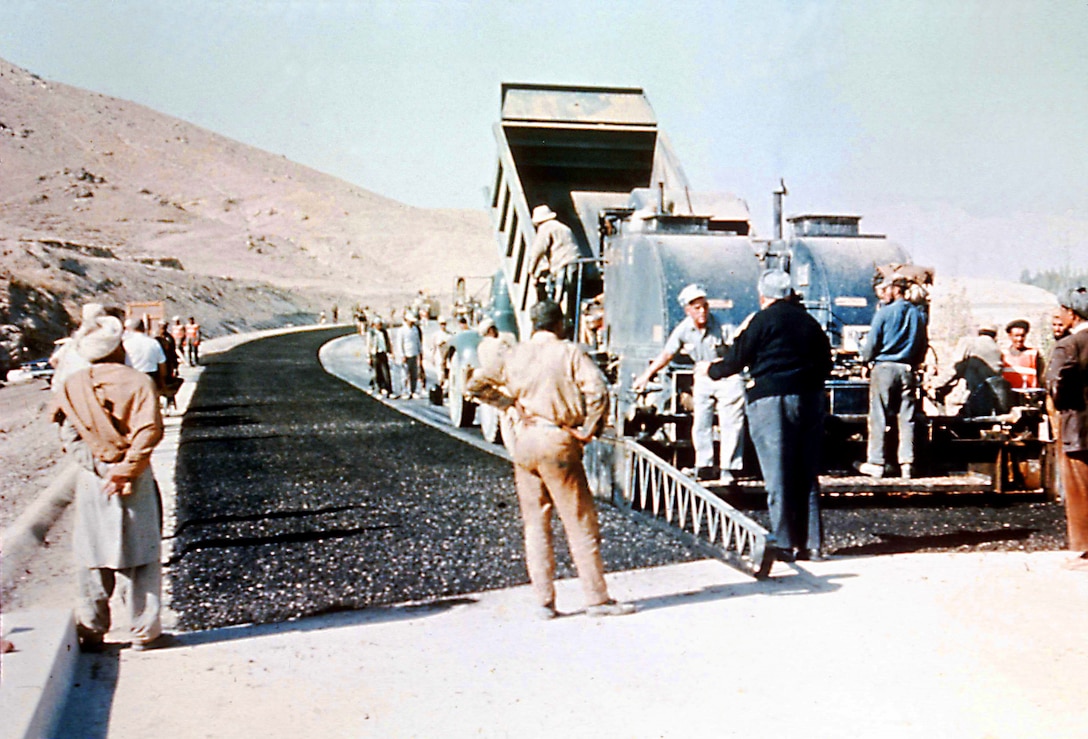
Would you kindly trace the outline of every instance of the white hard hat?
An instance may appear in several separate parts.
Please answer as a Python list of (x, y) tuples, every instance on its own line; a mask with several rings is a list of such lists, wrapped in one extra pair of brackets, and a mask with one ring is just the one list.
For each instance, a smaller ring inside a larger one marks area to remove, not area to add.
[(699, 284), (692, 283), (683, 288), (678, 295), (678, 301), (681, 306), (685, 307), (689, 305), (694, 301), (700, 298), (705, 298), (708, 294)]
[(558, 216), (552, 211), (548, 205), (543, 204), (533, 208), (531, 220), (534, 225), (539, 225), (549, 220), (555, 219)]

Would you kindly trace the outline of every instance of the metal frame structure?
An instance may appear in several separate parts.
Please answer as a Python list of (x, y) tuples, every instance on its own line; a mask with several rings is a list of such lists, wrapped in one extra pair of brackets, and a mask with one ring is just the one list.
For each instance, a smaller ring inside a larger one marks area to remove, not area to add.
[(706, 555), (720, 560), (758, 578), (767, 577), (775, 558), (772, 536), (762, 526), (632, 439), (604, 436), (588, 445), (585, 451), (585, 460), (591, 488), (597, 496), (608, 498), (620, 509), (647, 522), (693, 546)]

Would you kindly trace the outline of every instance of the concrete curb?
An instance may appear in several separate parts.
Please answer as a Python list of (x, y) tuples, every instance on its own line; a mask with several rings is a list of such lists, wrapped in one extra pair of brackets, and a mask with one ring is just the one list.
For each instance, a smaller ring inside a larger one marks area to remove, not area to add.
[[(78, 641), (71, 613), (69, 609), (33, 609), (3, 614), (3, 636), (14, 643), (16, 651), (0, 656), (0, 714), (3, 718), (3, 736), (13, 739), (34, 739), (52, 736), (53, 729), (62, 712), (79, 657)], [(58, 476), (2, 533), (2, 588), (7, 591), (38, 552), (50, 530), (73, 499), (75, 467), (66, 460), (58, 465)], [(169, 480), (159, 480), (167, 513), (172, 519), (174, 494), (173, 475), (182, 418), (203, 368), (182, 366), (187, 381), (178, 397), (179, 414), (166, 418), (167, 432), (153, 458), (153, 465), (162, 465), (160, 472)], [(214, 338), (203, 343), (203, 355), (222, 353), (247, 342), (280, 334), (337, 327), (326, 325), (276, 329)], [(172, 615), (165, 601), (163, 619), (168, 629)], [(164, 555), (168, 556), (168, 547), (164, 541)]]
[(2, 657), (3, 682), (0, 686), (0, 713), (4, 718), (4, 735), (13, 739), (36, 739), (53, 735), (53, 728), (61, 712), (77, 663), (79, 652), (76, 633), (70, 609), (48, 609), (4, 614), (4, 633), (16, 644), (16, 650)]
[(59, 475), (12, 524), (0, 534), (3, 545), (3, 574), (0, 586), (5, 590), (10, 588), (44, 541), (49, 531), (73, 499), (76, 468), (70, 461), (66, 460), (59, 465)]

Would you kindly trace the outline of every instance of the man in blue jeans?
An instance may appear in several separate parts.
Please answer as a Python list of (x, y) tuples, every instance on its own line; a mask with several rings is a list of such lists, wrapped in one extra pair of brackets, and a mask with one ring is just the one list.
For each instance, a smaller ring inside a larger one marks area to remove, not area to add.
[(762, 274), (758, 284), (761, 310), (739, 329), (731, 345), (724, 346), (722, 359), (714, 363), (698, 362), (695, 370), (715, 380), (737, 374), (747, 367), (750, 379), (745, 406), (749, 430), (763, 474), (777, 558), (784, 560), (820, 558), (822, 541), (818, 478), (824, 414), (824, 385), (831, 368), (830, 342), (818, 322), (794, 299), (790, 276), (780, 270), (770, 270)]
[(927, 320), (921, 308), (907, 301), (903, 295), (909, 283), (903, 278), (895, 278), (877, 286), (877, 292), (887, 289), (890, 301), (875, 313), (868, 335), (860, 353), (861, 360), (872, 363), (870, 375), (867, 460), (855, 466), (862, 474), (879, 478), (886, 474), (885, 440), (887, 427), (898, 420), (898, 458), (900, 477), (910, 479), (914, 472), (914, 421), (917, 405), (917, 391), (916, 372), (924, 359), (928, 347)]

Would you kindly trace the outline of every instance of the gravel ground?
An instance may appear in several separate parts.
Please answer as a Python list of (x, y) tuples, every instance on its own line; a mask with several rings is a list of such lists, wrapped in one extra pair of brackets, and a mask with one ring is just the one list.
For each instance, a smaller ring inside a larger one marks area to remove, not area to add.
[(55, 427), (44, 418), (45, 408), (52, 396), (48, 383), (40, 379), (18, 384), (0, 385), (0, 501), (0, 529), (7, 527), (33, 499), (34, 494), (48, 486), (54, 472), (53, 467), (63, 456)]
[[(265, 339), (211, 358), (185, 421), (178, 466), (180, 528), (170, 572), (174, 609), (180, 612), (183, 629), (199, 629), (235, 623), (276, 621), (337, 609), (448, 596), (524, 583), (520, 524), (509, 465), (409, 419), (323, 372), (316, 361), (317, 347), (337, 333), (332, 331)], [(1012, 500), (995, 501), (962, 496), (942, 499), (828, 499), (824, 517), (828, 552), (843, 557), (907, 552), (1063, 549), (1065, 534), (1064, 512), (1059, 504)], [(52, 428), (39, 414), (48, 392), (37, 385), (0, 387), (0, 446), (4, 475), (0, 518), (6, 525), (48, 483), (59, 448)], [(609, 571), (694, 559), (682, 545), (602, 504), (603, 553)], [(27, 573), (5, 597), (5, 607), (67, 604), (70, 594), (69, 515), (64, 515), (48, 536), (53, 545), (42, 549)], [(559, 529), (560, 576), (574, 575)], [(751, 514), (766, 524), (765, 511), (756, 509)]]
[[(184, 631), (248, 622), (271, 622), (336, 610), (451, 596), (526, 583), (520, 519), (510, 465), (400, 414), (322, 371), (315, 356), (320, 345), (337, 334), (331, 331), (289, 335), (254, 342), (209, 359), (183, 424), (177, 471), (177, 539), (171, 564), (172, 606)], [(664, 533), (648, 530), (605, 505), (601, 509), (603, 559), (609, 572), (672, 563), (699, 558)], [(559, 526), (557, 536), (559, 577), (575, 575)]]
[[(400, 414), (321, 370), (316, 358), (318, 347), (338, 333), (331, 331), (287, 335), (251, 343), (210, 359), (184, 422), (178, 460), (178, 529), (171, 569), (173, 606), (184, 631), (232, 624), (272, 622), (337, 610), (445, 597), (526, 583), (518, 509), (510, 465)], [(831, 554), (855, 556), (924, 551), (1031, 550), (1061, 549), (1065, 534), (1061, 505), (1038, 502), (960, 500), (830, 500), (825, 514), (826, 548)], [(600, 506), (605, 564), (609, 572), (672, 563), (698, 558), (669, 536), (631, 520), (606, 504)], [(575, 575), (558, 526), (559, 577)], [(766, 524), (764, 509), (751, 512)]]

